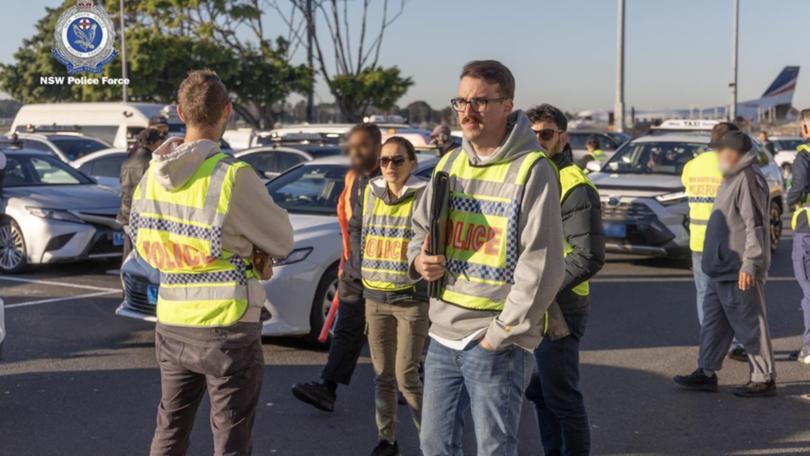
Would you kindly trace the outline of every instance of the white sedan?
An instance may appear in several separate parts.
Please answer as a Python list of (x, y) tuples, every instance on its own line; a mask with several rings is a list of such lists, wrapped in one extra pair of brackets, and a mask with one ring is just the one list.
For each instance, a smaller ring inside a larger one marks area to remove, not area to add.
[[(337, 272), (342, 246), (336, 214), (337, 203), (344, 186), (344, 179), (349, 165), (345, 156), (331, 156), (303, 163), (289, 170), (266, 185), (275, 202), (287, 210), (294, 230), (294, 249), (286, 258), (275, 260), (274, 274), (270, 280), (262, 283), (266, 292), (265, 309), (270, 317), (263, 322), (262, 334), (266, 336), (305, 336), (309, 342), (315, 343), (337, 288)], [(156, 271), (134, 255), (122, 265), (122, 280), (125, 291), (125, 300), (116, 311), (118, 315), (145, 320), (154, 321), (159, 277)], [(435, 156), (420, 153), (416, 173), (428, 178), (439, 159)]]
[(73, 163), (73, 166), (85, 174), (90, 176), (98, 183), (120, 192), (120, 174), (121, 166), (128, 156), (127, 150), (119, 148), (107, 148), (84, 156)]

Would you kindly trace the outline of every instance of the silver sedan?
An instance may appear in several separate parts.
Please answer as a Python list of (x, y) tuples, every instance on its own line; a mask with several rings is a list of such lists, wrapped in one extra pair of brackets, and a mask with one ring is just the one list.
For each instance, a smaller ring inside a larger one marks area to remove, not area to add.
[(98, 185), (90, 178), (48, 154), (24, 149), (4, 149), (7, 159), (5, 182), (0, 201), (0, 273), (14, 273), (23, 270), (27, 265), (121, 256), (123, 242), (123, 233), (115, 218), (120, 202), (114, 190)]

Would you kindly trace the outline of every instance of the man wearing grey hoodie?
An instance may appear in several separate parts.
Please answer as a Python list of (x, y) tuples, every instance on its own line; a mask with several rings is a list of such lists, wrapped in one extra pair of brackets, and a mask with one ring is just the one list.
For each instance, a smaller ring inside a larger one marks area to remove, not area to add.
[(515, 82), (510, 70), (499, 62), (488, 60), (469, 62), (462, 71), (457, 98), (451, 100), (465, 135), (462, 147), (444, 156), (436, 168), (449, 174), (446, 246), (442, 252), (429, 252), (430, 225), (434, 187), (431, 182), (413, 215), (414, 235), (407, 250), (411, 276), (429, 281), (441, 280), (439, 298), (430, 299), (431, 342), (425, 363), (425, 379), (420, 440), (424, 456), (461, 455), (461, 430), (466, 410), (472, 411), (479, 456), (496, 455), (517, 456), (519, 418), (525, 389), (532, 372), (532, 353), (543, 337), (544, 315), (565, 278), (559, 182), (553, 165), (543, 154), (524, 113), (513, 110)]
[(734, 394), (740, 397), (772, 396), (776, 393), (774, 364), (764, 299), (764, 287), (770, 262), (770, 243), (768, 217), (768, 184), (757, 166), (757, 155), (751, 151), (752, 143), (748, 135), (740, 131), (728, 131), (713, 148), (717, 149), (719, 164), (723, 177), (708, 223), (702, 265), (703, 270), (710, 278), (704, 299), (704, 317), (701, 327), (698, 369), (689, 375), (674, 377), (675, 382), (689, 389), (705, 391), (718, 391), (718, 382), (716, 372), (722, 368), (722, 363), (734, 336), (745, 347), (751, 372), (749, 383), (735, 389)]
[(214, 72), (194, 71), (183, 81), (178, 91), (178, 114), (187, 126), (186, 137), (167, 141), (154, 152), (152, 163), (134, 193), (130, 218), (134, 246), (141, 257), (161, 272), (161, 284), (157, 303), (156, 354), (160, 369), (162, 393), (150, 455), (185, 455), (188, 449), (190, 433), (198, 407), (207, 389), (211, 405), (210, 419), (216, 455), (250, 455), (252, 447), (251, 437), (264, 369), (261, 341), (260, 312), (267, 296), (257, 279), (270, 279), (270, 257), (285, 257), (293, 247), (292, 229), (287, 213), (273, 202), (266, 189), (252, 169), (224, 155), (219, 149), (219, 140), (232, 110), (227, 91)]

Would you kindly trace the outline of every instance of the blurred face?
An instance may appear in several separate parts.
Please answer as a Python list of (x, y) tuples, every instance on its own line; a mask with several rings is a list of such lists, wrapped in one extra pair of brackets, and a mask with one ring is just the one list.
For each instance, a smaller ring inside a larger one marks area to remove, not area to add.
[[(463, 110), (457, 111), (459, 123), (466, 139), (474, 143), (483, 143), (490, 144), (499, 142), (506, 132), (507, 119), (513, 108), (513, 101), (509, 99), (498, 101), (494, 101), (502, 97), (498, 85), (490, 83), (484, 80), (467, 76), (461, 79), (458, 90), (458, 98), (468, 101)], [(479, 104), (478, 109), (470, 101), (475, 99), (480, 100), (489, 100)]]
[(809, 124), (807, 119), (803, 119), (801, 122), (801, 129), (802, 135), (804, 139), (810, 139), (810, 124)]
[(554, 122), (550, 121), (539, 121), (533, 123), (531, 127), (543, 149), (548, 152), (550, 156), (554, 156), (561, 152), (568, 141), (568, 133), (560, 130)]
[(378, 163), (380, 150), (381, 146), (372, 139), (371, 135), (364, 131), (360, 130), (350, 134), (347, 143), (347, 147), (351, 168), (358, 172), (365, 173), (373, 171), (376, 167)]
[(767, 134), (763, 132), (759, 132), (758, 135), (758, 140), (761, 142), (766, 142), (768, 138)]
[(742, 154), (735, 149), (725, 148), (720, 148), (717, 153), (718, 154), (719, 166), (720, 170), (725, 173), (729, 171), (741, 160)]
[(382, 147), (380, 158), (380, 165), (382, 174), (387, 183), (402, 186), (408, 179), (416, 165), (416, 161), (409, 158), (405, 149), (396, 143), (390, 143)]

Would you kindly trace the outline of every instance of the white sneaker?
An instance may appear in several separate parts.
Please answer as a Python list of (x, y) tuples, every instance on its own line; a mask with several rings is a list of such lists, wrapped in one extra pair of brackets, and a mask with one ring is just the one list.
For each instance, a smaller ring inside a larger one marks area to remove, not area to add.
[(803, 364), (810, 364), (810, 351), (808, 351), (807, 347), (803, 347), (799, 353), (797, 359), (797, 361)]

